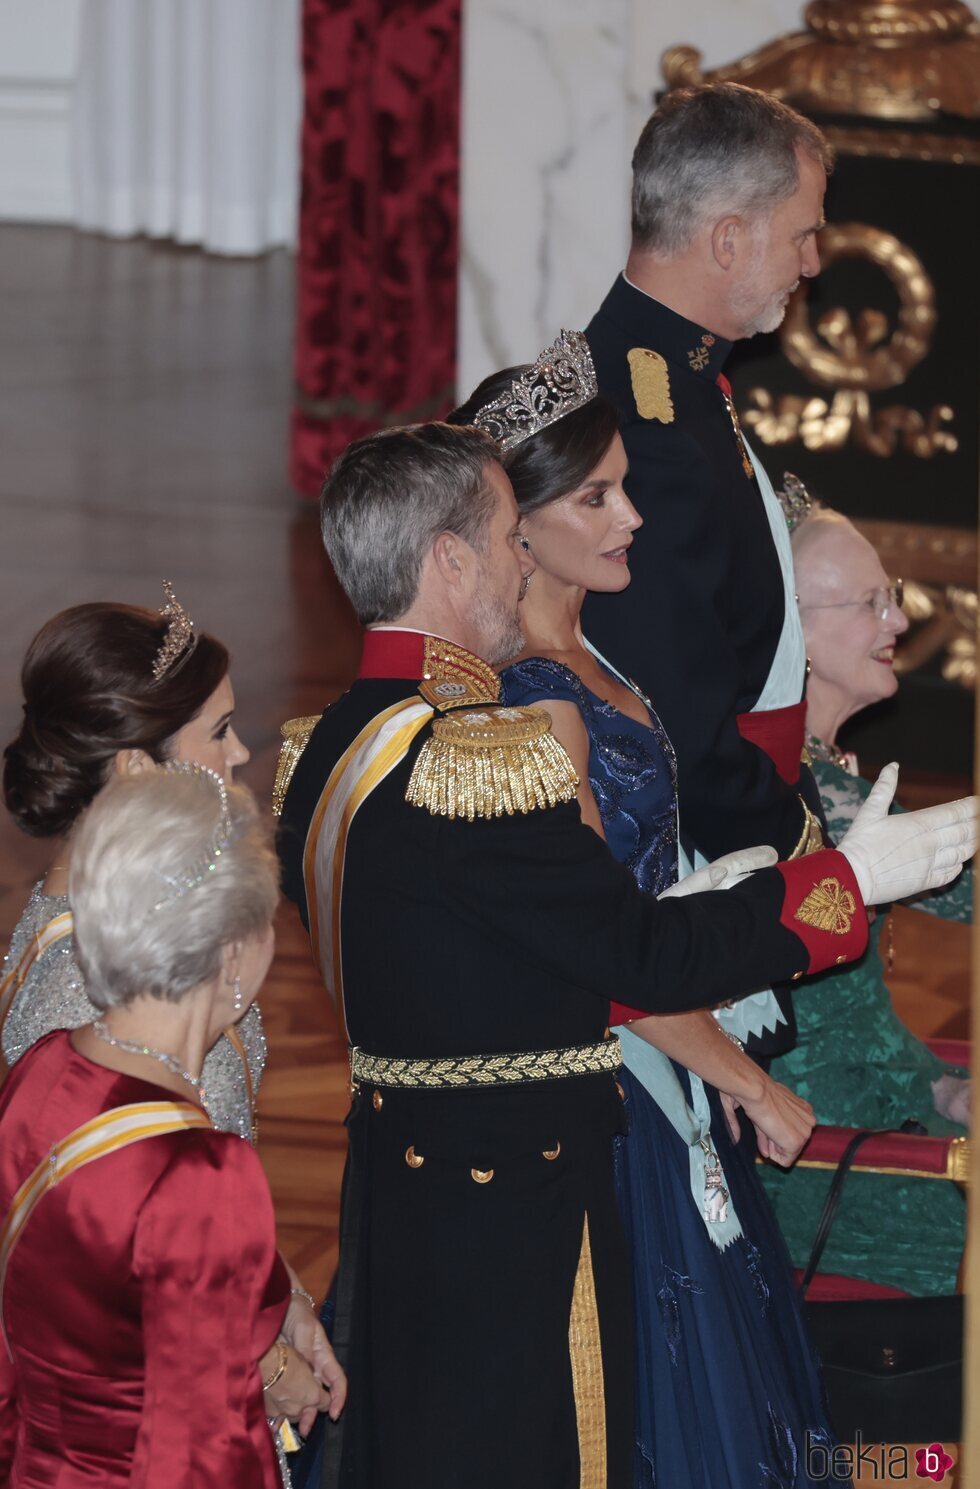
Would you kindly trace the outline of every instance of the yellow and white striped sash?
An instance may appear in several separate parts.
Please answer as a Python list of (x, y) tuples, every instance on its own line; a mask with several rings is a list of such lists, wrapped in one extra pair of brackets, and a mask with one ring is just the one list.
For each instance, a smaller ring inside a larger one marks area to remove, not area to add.
[(30, 940), (19, 958), (10, 968), (0, 982), (0, 1084), (6, 1075), (7, 1067), (2, 1054), (2, 1034), (8, 1017), (17, 995), (34, 965), (46, 950), (73, 933), (73, 916), (70, 910), (61, 913), (45, 924)]
[(73, 916), (70, 910), (58, 915), (48, 922), (31, 939), (20, 956), (0, 982), (0, 1030), (1, 1032), (13, 1002), (35, 962), (49, 948), (72, 933), (73, 925)]
[(335, 1006), (343, 1039), (348, 1042), (343, 996), (340, 931), (340, 908), (347, 837), (355, 813), (379, 783), (403, 759), (416, 735), (432, 717), (435, 710), (415, 695), (380, 712), (361, 731), (334, 766), (318, 802), (308, 830), (304, 853), (304, 875), (311, 943), (328, 992)]
[(83, 1124), (56, 1143), (16, 1192), (0, 1232), (0, 1310), (7, 1267), (14, 1247), (32, 1213), (43, 1196), (70, 1175), (93, 1161), (139, 1141), (181, 1130), (212, 1127), (210, 1120), (200, 1108), (189, 1102), (175, 1101), (155, 1101), (130, 1104), (114, 1108)]

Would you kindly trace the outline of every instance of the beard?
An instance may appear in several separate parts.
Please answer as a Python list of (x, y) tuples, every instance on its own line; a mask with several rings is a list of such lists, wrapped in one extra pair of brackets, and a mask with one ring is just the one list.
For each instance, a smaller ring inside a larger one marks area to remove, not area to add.
[(487, 589), (482, 589), (475, 600), (472, 615), (472, 624), (480, 639), (479, 655), (492, 666), (498, 666), (513, 657), (522, 649), (525, 639), (517, 611), (517, 601), (507, 600)]
[(751, 247), (753, 255), (752, 266), (740, 284), (733, 291), (730, 310), (739, 329), (739, 338), (743, 339), (775, 331), (781, 324), (786, 315), (789, 299), (798, 286), (799, 281), (787, 288), (772, 290), (771, 269), (767, 274), (766, 263), (770, 247), (770, 229), (768, 225), (761, 225), (754, 231)]
[(740, 327), (739, 336), (743, 340), (758, 334), (766, 334), (776, 330), (785, 318), (790, 297), (797, 287), (798, 283), (786, 290), (780, 290), (766, 294), (757, 277), (753, 276), (734, 295), (732, 305), (733, 314)]

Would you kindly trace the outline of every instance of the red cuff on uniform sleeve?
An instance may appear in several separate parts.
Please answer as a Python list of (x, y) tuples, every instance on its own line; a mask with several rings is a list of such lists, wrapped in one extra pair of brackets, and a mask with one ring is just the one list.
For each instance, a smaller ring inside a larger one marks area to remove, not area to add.
[(615, 1002), (610, 1002), (609, 1022), (610, 1028), (627, 1023), (636, 1019), (645, 1018), (650, 1015), (651, 1010), (640, 1010)]
[(802, 953), (807, 957), (792, 979), (860, 958), (867, 946), (869, 933), (867, 913), (854, 874), (846, 857), (836, 850), (827, 849), (776, 865), (786, 885), (781, 924), (796, 935), (803, 944)]

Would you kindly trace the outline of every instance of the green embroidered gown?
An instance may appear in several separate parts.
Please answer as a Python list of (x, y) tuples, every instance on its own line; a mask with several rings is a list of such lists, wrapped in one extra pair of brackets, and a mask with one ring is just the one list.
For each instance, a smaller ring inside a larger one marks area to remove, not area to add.
[[(937, 1114), (930, 1084), (944, 1074), (964, 1075), (937, 1058), (898, 1018), (892, 1007), (879, 944), (887, 913), (879, 912), (864, 959), (846, 971), (825, 973), (804, 984), (795, 999), (800, 1040), (791, 1052), (774, 1060), (771, 1074), (812, 1102), (819, 1123), (857, 1127), (895, 1127), (914, 1116), (933, 1135), (963, 1135), (966, 1129)], [(963, 1249), (966, 1207), (964, 1193), (951, 1182), (852, 1172), (845, 1184), (842, 1201), (820, 1269), (887, 1284), (915, 1295), (953, 1293)], [(762, 1164), (763, 1182), (783, 1230), (795, 1267), (805, 1266), (832, 1173), (801, 1168), (788, 1171)], [(813, 763), (832, 837), (839, 842), (870, 789), (869, 783), (828, 762)], [(972, 920), (972, 871), (968, 866), (952, 885), (916, 902), (914, 908), (961, 923)]]

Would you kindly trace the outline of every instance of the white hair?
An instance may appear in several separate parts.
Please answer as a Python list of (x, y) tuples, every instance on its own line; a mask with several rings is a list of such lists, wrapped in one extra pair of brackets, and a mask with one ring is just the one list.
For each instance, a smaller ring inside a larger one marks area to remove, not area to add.
[(208, 859), (222, 807), (216, 787), (206, 776), (158, 771), (119, 779), (106, 786), (81, 818), (72, 836), (69, 888), (77, 956), (90, 1000), (99, 1010), (126, 1003), (142, 993), (173, 1002), (218, 973), (223, 946), (261, 934), (270, 924), (278, 898), (278, 866), (271, 844), (271, 829), (261, 821), (253, 795), (243, 786), (227, 787), (231, 839), (196, 886), (175, 897), (173, 886), (187, 880)]
[(791, 533), (791, 543), (796, 570), (809, 559), (814, 549), (822, 539), (848, 530), (860, 536), (850, 519), (835, 509), (826, 506), (815, 500), (810, 510), (798, 523)]

